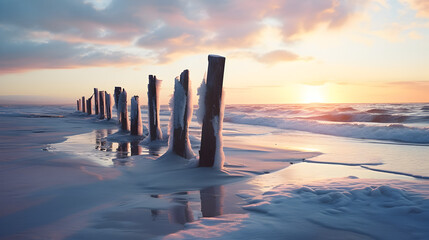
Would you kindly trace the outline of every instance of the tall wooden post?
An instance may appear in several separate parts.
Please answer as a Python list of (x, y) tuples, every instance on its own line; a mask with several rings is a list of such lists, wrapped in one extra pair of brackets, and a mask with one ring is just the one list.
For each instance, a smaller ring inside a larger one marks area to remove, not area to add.
[(119, 96), (118, 105), (119, 117), (120, 121), (121, 129), (127, 131), (129, 130), (128, 119), (127, 100), (127, 93), (124, 88)]
[(104, 119), (106, 118), (105, 111), (105, 91), (99, 91), (99, 119)]
[(111, 111), (112, 113), (112, 102), (111, 95), (106, 92), (105, 93), (105, 107), (106, 117), (109, 121), (110, 120), (112, 116)]
[(188, 114), (188, 110), (192, 107), (191, 104), (192, 104), (189, 100), (189, 70), (184, 70), (180, 76), (180, 81), (176, 80), (175, 85), (178, 84), (181, 86), (175, 86), (174, 98), (173, 115), (173, 136), (172, 149), (174, 153), (185, 158), (191, 157), (192, 156), (187, 156), (187, 152), (186, 148), (188, 144), (189, 139), (188, 132), (189, 119)]
[(120, 87), (115, 87), (114, 94), (114, 98), (116, 110), (118, 110), (118, 106), (119, 96), (121, 94), (122, 88)]
[(209, 55), (208, 60), (209, 61), (208, 68), (204, 106), (205, 112), (203, 119), (201, 143), (199, 154), (200, 154), (199, 165), (201, 167), (212, 167), (215, 162), (216, 150), (220, 147), (215, 135), (220, 134), (220, 123), (222, 120), (220, 116), (222, 93), (224, 71), (225, 61), (225, 57), (213, 55)]
[(162, 134), (160, 129), (159, 116), (159, 105), (158, 86), (157, 80), (155, 75), (149, 75), (148, 94), (148, 99), (149, 131), (150, 139), (153, 141), (158, 139), (162, 139)]
[(135, 96), (131, 98), (131, 129), (131, 135), (136, 135), (140, 136), (143, 135), (143, 130), (141, 116), (141, 112), (139, 100), (139, 96)]
[(86, 103), (85, 98), (83, 95), (82, 97), (81, 103), (82, 107), (82, 112), (86, 112)]
[(90, 97), (87, 101), (87, 111), (88, 115), (91, 115), (92, 113), (92, 97)]
[(76, 101), (77, 105), (77, 111), (80, 111), (80, 100), (79, 99)]
[(95, 105), (94, 103), (95, 109), (95, 115), (99, 115), (99, 93), (98, 88), (94, 88), (94, 99)]

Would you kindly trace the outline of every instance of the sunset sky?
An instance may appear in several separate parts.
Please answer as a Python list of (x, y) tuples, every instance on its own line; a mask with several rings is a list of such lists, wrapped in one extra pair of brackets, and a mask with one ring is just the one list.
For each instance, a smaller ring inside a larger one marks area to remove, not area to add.
[(74, 103), (78, 97), (91, 95), (94, 87), (112, 92), (115, 86), (123, 86), (128, 92), (129, 96), (140, 95), (146, 103), (148, 75), (153, 74), (162, 80), (161, 103), (166, 104), (173, 91), (174, 78), (185, 69), (189, 69), (194, 92), (199, 85), (207, 68), (207, 54), (216, 54), (226, 56), (224, 84), (227, 104), (252, 103), (361, 102), (429, 102), (429, 0), (266, 0), (262, 1), (238, 0), (147, 0), (143, 1), (123, 0), (66, 0), (62, 1), (52, 0), (0, 0), (0, 104), (8, 99), (20, 99), (26, 101), (32, 96), (38, 96), (31, 102)]

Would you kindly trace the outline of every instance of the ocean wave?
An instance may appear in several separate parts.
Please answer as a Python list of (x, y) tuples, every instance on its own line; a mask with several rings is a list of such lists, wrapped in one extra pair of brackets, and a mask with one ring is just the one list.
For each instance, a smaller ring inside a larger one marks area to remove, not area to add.
[(338, 110), (336, 111), (345, 112), (358, 111), (352, 107), (341, 107), (336, 109)]
[(399, 124), (394, 124), (386, 126), (379, 126), (360, 124), (345, 123), (337, 124), (333, 124), (323, 123), (313, 120), (299, 119), (301, 120), (270, 117), (257, 117), (240, 114), (229, 113), (224, 116), (224, 122), (226, 122), (273, 127), (283, 129), (304, 131), (313, 133), (337, 136), (364, 139), (384, 140), (411, 143), (429, 143), (429, 128), (424, 128), (410, 127)]
[(320, 120), (324, 121), (341, 122), (364, 122), (387, 123), (403, 123), (409, 121), (415, 122), (428, 120), (428, 119), (409, 116), (401, 115), (379, 114), (374, 115), (370, 114), (362, 113), (351, 114), (341, 113), (340, 114), (334, 113), (328, 113), (330, 114), (325, 114), (317, 116), (308, 117), (304, 117), (304, 119)]
[(365, 112), (370, 113), (379, 113), (381, 114), (389, 112), (389, 110), (383, 109), (379, 109), (375, 108), (377, 109), (371, 109)]

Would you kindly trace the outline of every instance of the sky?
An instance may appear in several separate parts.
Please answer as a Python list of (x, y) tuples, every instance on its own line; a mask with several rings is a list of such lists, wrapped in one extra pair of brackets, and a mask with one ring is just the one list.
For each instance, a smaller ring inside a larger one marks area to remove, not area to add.
[(320, 102), (329, 103), (429, 102), (429, 1), (425, 0), (178, 0), (31, 0), (0, 0), (0, 103), (74, 103), (81, 96), (91, 97), (94, 87), (113, 93), (115, 86), (125, 87), (129, 96), (138, 95), (146, 102), (148, 75), (155, 75), (162, 80), (161, 104), (167, 104), (173, 92), (174, 78), (184, 70), (189, 68), (195, 104), (197, 100), (196, 92), (207, 70), (209, 53), (226, 56), (224, 83), (226, 104), (272, 104)]

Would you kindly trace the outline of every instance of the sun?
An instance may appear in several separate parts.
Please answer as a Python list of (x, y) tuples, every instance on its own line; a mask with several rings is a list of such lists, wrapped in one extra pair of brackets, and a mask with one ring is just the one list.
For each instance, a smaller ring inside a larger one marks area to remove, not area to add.
[(324, 91), (323, 86), (303, 86), (302, 90), (301, 91), (301, 102), (304, 103), (324, 103), (325, 101)]

